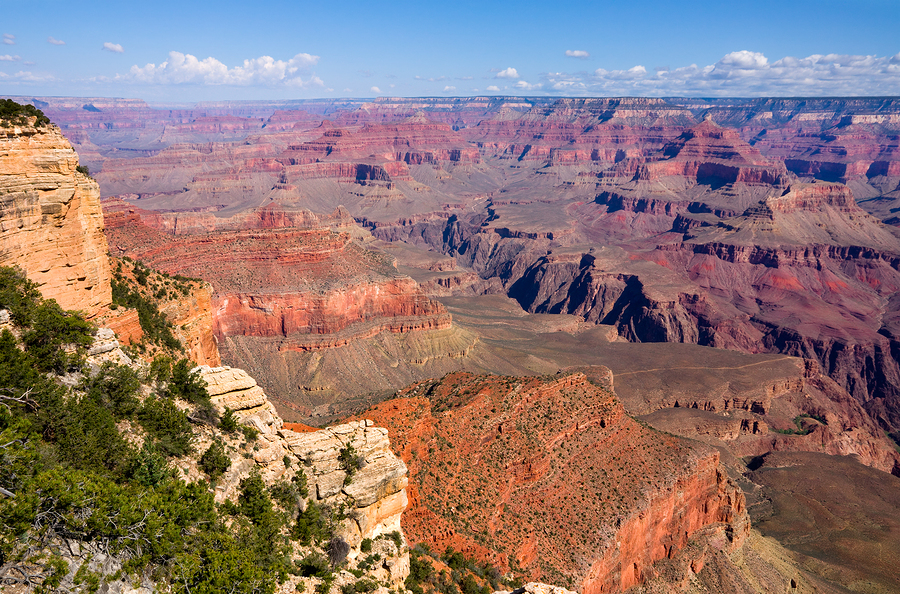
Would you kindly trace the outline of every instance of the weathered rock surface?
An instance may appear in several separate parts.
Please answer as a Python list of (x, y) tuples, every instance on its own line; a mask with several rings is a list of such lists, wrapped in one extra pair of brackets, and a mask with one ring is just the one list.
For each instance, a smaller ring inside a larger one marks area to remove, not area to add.
[(0, 265), (20, 267), (29, 278), (37, 283), (44, 297), (55, 299), (63, 308), (83, 311), (88, 318), (96, 316), (111, 303), (110, 273), (97, 182), (77, 170), (78, 156), (56, 126), (48, 125), (38, 128), (31, 126), (0, 128)]
[(425, 542), (438, 551), (448, 546), (507, 568), (513, 563), (527, 576), (555, 583), (573, 583), (586, 592), (621, 591), (642, 581), (654, 562), (674, 554), (700, 528), (713, 527), (734, 547), (739, 547), (749, 530), (743, 496), (719, 468), (718, 452), (643, 428), (626, 415), (613, 394), (590, 383), (582, 373), (546, 378), (520, 378), (455, 374), (441, 380), (417, 384), (400, 393), (401, 398), (384, 402), (364, 414), (389, 427), (392, 443), (410, 467), (410, 509), (403, 517), (404, 529), (411, 540)]
[[(373, 426), (372, 421), (366, 420), (335, 426), (312, 433), (293, 433), (286, 437), (289, 448), (305, 465), (312, 467), (311, 486), (320, 500), (327, 500), (348, 498), (354, 504), (350, 514), (353, 523), (345, 526), (344, 538), (354, 547), (364, 539), (399, 530), (401, 514), (407, 505), (407, 466), (391, 452), (387, 429)], [(340, 453), (351, 449), (359, 459), (352, 461), (358, 467), (348, 479), (347, 467), (340, 460)]]
[[(233, 410), (241, 423), (255, 428), (261, 434), (252, 459), (268, 481), (291, 475), (299, 469), (306, 474), (310, 490), (315, 499), (328, 505), (346, 504), (348, 519), (342, 524), (341, 534), (355, 550), (354, 558), (362, 540), (401, 530), (400, 518), (407, 505), (407, 469), (405, 464), (391, 452), (387, 429), (374, 426), (371, 420), (356, 421), (319, 430), (297, 432), (287, 428), (255, 379), (243, 370), (235, 368), (200, 366), (199, 370), (206, 383), (213, 403), (221, 413), (227, 408)], [(240, 467), (236, 473), (226, 474), (217, 489), (217, 499), (231, 497), (242, 473)], [(348, 477), (348, 465), (341, 462), (341, 452), (353, 452), (352, 461), (353, 474)], [(391, 568), (401, 582), (408, 572), (408, 554), (404, 558), (405, 567)], [(292, 461), (285, 467), (285, 459)]]
[(174, 326), (173, 334), (183, 344), (189, 359), (199, 365), (217, 366), (221, 364), (220, 354), (214, 332), (213, 289), (209, 283), (192, 283), (190, 291), (187, 295), (179, 295), (164, 301), (160, 311), (171, 320)]

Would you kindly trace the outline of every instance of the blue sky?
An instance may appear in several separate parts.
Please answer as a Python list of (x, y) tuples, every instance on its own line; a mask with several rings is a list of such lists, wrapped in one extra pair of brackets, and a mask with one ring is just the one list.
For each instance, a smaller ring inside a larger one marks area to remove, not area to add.
[(136, 97), (163, 102), (236, 99), (278, 99), (324, 97), (513, 95), (774, 96), (799, 95), (900, 95), (900, 0), (798, 0), (733, 2), (632, 0), (628, 2), (543, 1), (539, 2), (478, 1), (373, 3), (352, 1), (280, 2), (189, 1), (119, 2), (36, 0), (20, 1), (0, 0), (0, 94)]

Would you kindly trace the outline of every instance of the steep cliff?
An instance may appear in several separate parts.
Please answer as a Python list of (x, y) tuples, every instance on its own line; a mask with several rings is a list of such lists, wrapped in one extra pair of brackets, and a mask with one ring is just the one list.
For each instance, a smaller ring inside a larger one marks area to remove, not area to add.
[(729, 551), (740, 547), (749, 529), (743, 496), (718, 466), (720, 458), (715, 450), (642, 427), (625, 414), (614, 394), (591, 383), (581, 373), (541, 378), (521, 378), (451, 374), (440, 380), (416, 384), (364, 414), (389, 428), (392, 444), (410, 468), (410, 509), (403, 517), (403, 527), (411, 540), (427, 543), (437, 551), (449, 546), (521, 575), (592, 592), (622, 591), (653, 575), (653, 562), (675, 555), (700, 529), (713, 529), (723, 537)]
[[(426, 296), (414, 280), (398, 272), (390, 256), (367, 248), (360, 228), (353, 229), (344, 210), (324, 217), (283, 204), (269, 205), (248, 214), (230, 217), (176, 215), (172, 217), (130, 208), (120, 202), (108, 201), (108, 234), (114, 253), (128, 255), (169, 274), (203, 278), (209, 282), (213, 294), (192, 292), (192, 305), (181, 303), (181, 298), (160, 305), (175, 314), (176, 334), (183, 331), (191, 349), (208, 358), (195, 361), (216, 364), (211, 354), (213, 341), (226, 361), (250, 369), (276, 398), (279, 405), (302, 411), (300, 418), (307, 418), (316, 407), (369, 392), (397, 389), (417, 379), (458, 369), (435, 363), (465, 356), (476, 340), (452, 327), (451, 317), (440, 303)], [(189, 329), (202, 329), (209, 320), (216, 338)], [(149, 284), (165, 291), (167, 279), (155, 279)], [(203, 311), (204, 296), (210, 299), (211, 311)], [(409, 361), (398, 370), (398, 359)], [(345, 371), (335, 375), (333, 364)], [(144, 217), (154, 226), (144, 225)]]
[(0, 264), (19, 267), (38, 284), (43, 295), (56, 300), (63, 308), (81, 310), (90, 318), (96, 316), (111, 303), (110, 272), (97, 183), (78, 168), (78, 155), (54, 125), (35, 126), (33, 122), (22, 126), (0, 121)]

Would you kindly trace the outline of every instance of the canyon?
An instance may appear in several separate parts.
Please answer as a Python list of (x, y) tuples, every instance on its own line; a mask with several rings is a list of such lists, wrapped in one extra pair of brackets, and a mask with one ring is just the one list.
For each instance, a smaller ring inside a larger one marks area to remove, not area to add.
[[(531, 99), (493, 98), (218, 104), (168, 112), (131, 100), (32, 98), (62, 128), (99, 182), (109, 252), (172, 274), (200, 278), (189, 305), (170, 306), (191, 338), (191, 356), (224, 374), (219, 362), (248, 369), (272, 402), (258, 420), (266, 436), (273, 418), (321, 424), (353, 414), (352, 430), (377, 432), (364, 419), (388, 428), (391, 447), (409, 468), (409, 509), (400, 521), (408, 538), (440, 550), (448, 546), (520, 575), (595, 594), (632, 588), (729, 588), (737, 592), (797, 588), (828, 592), (859, 578), (833, 550), (827, 572), (771, 522), (763, 524), (787, 549), (751, 529), (749, 521), (784, 512), (759, 504), (760, 496), (781, 502), (788, 481), (767, 470), (788, 459), (797, 473), (838, 466), (849, 455), (872, 483), (889, 490), (900, 474), (900, 454), (887, 434), (900, 430), (900, 372), (895, 324), (900, 241), (892, 211), (900, 176), (895, 141), (900, 105), (890, 100)], [(259, 452), (257, 463), (277, 468), (284, 451), (315, 459), (317, 448), (294, 436)], [(377, 510), (360, 512), (356, 530), (385, 521)], [(330, 467), (321, 473), (322, 493), (336, 484)], [(882, 589), (894, 587), (876, 566)]]

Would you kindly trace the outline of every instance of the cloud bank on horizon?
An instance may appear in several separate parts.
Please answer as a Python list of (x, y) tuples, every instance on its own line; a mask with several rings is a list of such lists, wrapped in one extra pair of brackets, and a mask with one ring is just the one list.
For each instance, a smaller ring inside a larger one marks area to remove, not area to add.
[[(658, 68), (651, 73), (641, 64), (625, 70), (607, 70), (602, 67), (587, 73), (545, 73), (538, 75), (539, 82), (529, 83), (517, 68), (494, 69), (492, 79), (507, 82), (504, 86), (492, 84), (485, 87), (488, 93), (560, 95), (735, 96), (834, 95), (885, 95), (900, 94), (900, 53), (887, 57), (859, 55), (817, 54), (802, 58), (785, 57), (771, 62), (763, 53), (741, 50), (727, 54), (714, 64), (701, 66), (695, 64), (674, 68)], [(172, 51), (168, 60), (158, 65), (134, 66), (118, 79), (145, 84), (160, 85), (190, 84), (224, 86), (282, 86), (325, 89), (325, 81), (309, 71), (319, 63), (321, 57), (301, 52), (289, 60), (277, 60), (269, 56), (245, 60), (241, 66), (229, 67), (212, 57), (201, 60), (192, 55)], [(587, 51), (566, 50), (566, 56), (584, 59), (590, 56)], [(448, 80), (447, 76), (429, 77), (415, 76), (415, 80), (433, 82)], [(441, 92), (467, 94), (456, 86), (446, 85)], [(367, 90), (377, 93), (375, 85)], [(474, 77), (458, 77), (460, 81)]]
[(784, 57), (771, 63), (763, 53), (742, 50), (729, 53), (713, 65), (700, 67), (695, 64), (673, 69), (658, 69), (651, 74), (642, 64), (626, 70), (606, 70), (598, 67), (591, 75), (583, 76), (560, 73), (549, 73), (542, 76), (544, 89), (567, 94), (637, 95), (663, 96), (668, 95), (734, 96), (835, 95), (891, 95), (900, 93), (900, 53), (887, 57), (830, 54), (809, 56), (804, 58)]
[[(737, 97), (819, 95), (841, 96), (900, 95), (900, 53), (889, 56), (833, 54), (816, 54), (801, 58), (783, 57), (773, 61), (761, 52), (741, 50), (726, 54), (713, 64), (655, 68), (651, 70), (640, 64), (626, 69), (598, 69), (573, 72), (535, 72), (520, 65), (493, 69), (478, 76), (410, 76), (405, 85), (390, 84), (391, 94), (405, 96), (436, 94), (464, 96), (478, 94), (572, 96), (682, 96)], [(314, 70), (322, 60), (318, 55), (299, 53), (286, 60), (264, 55), (231, 67), (212, 56), (202, 59), (188, 53), (170, 51), (165, 62), (131, 66), (128, 71), (109, 77), (95, 77), (80, 83), (113, 89), (127, 86), (132, 94), (152, 87), (157, 95), (183, 92), (184, 87), (219, 89), (240, 88), (264, 98), (269, 91), (278, 89), (300, 91), (306, 96), (368, 96), (381, 94), (383, 86), (368, 84), (357, 89), (338, 83), (344, 89), (336, 93)], [(49, 73), (21, 69), (14, 73), (0, 72), (0, 80), (10, 87), (25, 90), (38, 84), (64, 86), (67, 82)], [(591, 56), (586, 50), (565, 50), (565, 58), (577, 58), (569, 64), (585, 64)], [(104, 42), (101, 49), (114, 54), (124, 54), (122, 44)], [(21, 62), (21, 54), (0, 54), (0, 63)], [(469, 85), (443, 84), (429, 88), (424, 85), (452, 80), (467, 81)], [(374, 76), (370, 71), (356, 69), (352, 76), (367, 78)], [(18, 40), (11, 34), (4, 34), (4, 41), (11, 46)], [(63, 45), (62, 41), (49, 37), (50, 44)]]

